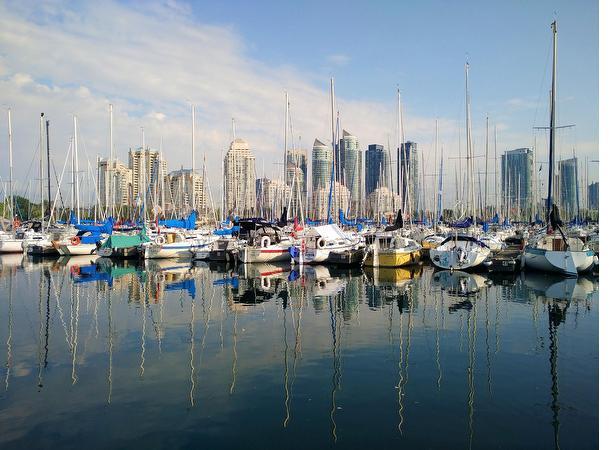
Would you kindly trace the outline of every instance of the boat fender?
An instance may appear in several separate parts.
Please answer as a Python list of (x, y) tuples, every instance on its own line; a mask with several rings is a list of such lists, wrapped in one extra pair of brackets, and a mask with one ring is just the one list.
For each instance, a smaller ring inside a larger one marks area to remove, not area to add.
[(155, 243), (159, 245), (163, 245), (166, 241), (165, 237), (162, 235), (158, 235), (155, 239)]
[(261, 244), (262, 248), (266, 248), (270, 246), (271, 242), (271, 240), (269, 236), (263, 236), (261, 240)]
[(80, 244), (81, 240), (80, 237), (76, 236), (75, 236), (70, 239), (70, 243), (75, 246)]

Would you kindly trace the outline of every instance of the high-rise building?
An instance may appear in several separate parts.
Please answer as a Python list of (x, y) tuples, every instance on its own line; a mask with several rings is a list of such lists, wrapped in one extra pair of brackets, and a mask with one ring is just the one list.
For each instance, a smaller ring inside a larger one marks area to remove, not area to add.
[(597, 210), (599, 209), (599, 182), (593, 182), (588, 187), (588, 209)]
[(182, 169), (169, 173), (165, 178), (165, 185), (164, 198), (166, 211), (175, 211), (178, 215), (183, 214), (187, 214), (194, 209), (201, 212), (205, 210), (208, 206), (207, 197), (203, 177), (195, 172), (194, 177), (194, 207), (193, 204), (193, 179), (192, 170), (188, 169)]
[(292, 216), (300, 216), (301, 207), (304, 214), (306, 214), (307, 196), (307, 177), (308, 173), (307, 154), (305, 149), (295, 149), (287, 151), (287, 157), (286, 184), (290, 187), (291, 191), (290, 195), (292, 199), (291, 204), (290, 212)]
[(501, 157), (501, 173), (503, 200), (503, 204), (509, 207), (509, 215), (520, 214), (522, 218), (531, 218), (533, 211), (533, 168), (534, 161), (533, 150), (529, 148), (520, 148), (509, 151), (506, 151)]
[(375, 189), (367, 196), (366, 203), (366, 212), (369, 217), (375, 217), (384, 216), (386, 217), (393, 216), (399, 208), (401, 204), (401, 199), (399, 195), (385, 186), (382, 186)]
[(285, 184), (280, 180), (271, 180), (273, 179), (263, 178), (256, 179), (256, 205), (257, 213), (263, 217), (269, 219), (275, 219), (280, 217), (282, 213), (282, 208), (290, 194), (290, 187)]
[(329, 147), (318, 139), (316, 139), (313, 145), (311, 163), (312, 179), (312, 191), (328, 187), (329, 185), (332, 173), (332, 165), (333, 161), (331, 148)]
[[(132, 198), (132, 187), (133, 179), (132, 170), (128, 168), (125, 164), (117, 160), (111, 161), (102, 158), (99, 162), (99, 187), (100, 203), (102, 208), (107, 208), (113, 205), (118, 208), (122, 207), (129, 206)], [(114, 201), (111, 200), (114, 195)]]
[(389, 187), (389, 180), (390, 168), (389, 155), (382, 145), (376, 144), (370, 144), (365, 154), (365, 192), (367, 197), (375, 190), (380, 187)]
[(401, 144), (398, 153), (398, 173), (397, 177), (399, 193), (404, 203), (405, 208), (409, 208), (414, 215), (419, 209), (420, 204), (419, 200), (420, 196), (419, 181), (419, 163), (417, 143), (410, 141)]
[[(330, 189), (329, 184), (328, 187), (316, 189), (313, 193), (310, 206), (311, 214), (314, 220), (326, 220), (328, 213), (328, 205)], [(332, 202), (333, 206), (331, 212), (331, 217), (336, 221), (338, 217), (338, 211), (341, 209), (346, 212), (349, 206), (350, 192), (345, 186), (337, 182), (334, 185), (332, 195)]]
[(161, 156), (159, 152), (148, 147), (143, 151), (141, 146), (135, 150), (129, 149), (129, 168), (132, 172), (133, 187), (132, 192), (133, 200), (136, 205), (140, 205), (143, 198), (144, 190), (146, 191), (147, 207), (153, 206), (153, 201), (158, 198), (161, 185), (164, 180), (167, 173), (167, 162)]
[(336, 178), (350, 191), (351, 195), (350, 206), (350, 210), (352, 214), (361, 214), (362, 205), (361, 186), (362, 179), (361, 175), (362, 165), (362, 155), (359, 147), (359, 143), (357, 138), (343, 129), (343, 137), (340, 141), (339, 154), (339, 170), (340, 172)]
[(578, 196), (578, 183), (577, 158), (574, 157), (566, 160), (559, 161), (560, 197), (560, 207), (565, 214), (565, 218), (569, 220), (574, 217), (575, 217), (578, 212), (579, 199)]
[(255, 210), (256, 203), (255, 196), (255, 157), (251, 152), (247, 143), (241, 139), (235, 139), (231, 144), (229, 149), (224, 158), (224, 193), (225, 209), (228, 214), (245, 215), (253, 215)]

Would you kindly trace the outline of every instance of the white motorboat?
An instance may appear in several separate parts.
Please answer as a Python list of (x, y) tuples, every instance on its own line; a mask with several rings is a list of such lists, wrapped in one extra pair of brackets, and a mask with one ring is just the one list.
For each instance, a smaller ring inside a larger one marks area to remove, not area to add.
[(335, 264), (358, 264), (362, 262), (365, 254), (363, 239), (358, 235), (349, 235), (344, 232), (335, 224), (330, 224), (310, 228), (302, 238), (298, 250), (298, 255), (294, 262), (306, 264), (318, 264), (322, 263)]

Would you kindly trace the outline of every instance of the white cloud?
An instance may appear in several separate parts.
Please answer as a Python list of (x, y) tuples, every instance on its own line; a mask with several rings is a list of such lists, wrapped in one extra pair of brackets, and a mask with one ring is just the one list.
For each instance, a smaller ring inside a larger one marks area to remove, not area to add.
[[(330, 141), (330, 113), (328, 88), (317, 86), (318, 74), (287, 66), (267, 66), (249, 56), (242, 37), (229, 27), (194, 22), (187, 6), (172, 0), (148, 4), (142, 9), (108, 1), (100, 4), (85, 2), (77, 7), (68, 2), (54, 0), (38, 3), (0, 4), (0, 106), (13, 108), (15, 150), (24, 156), (16, 162), (15, 176), (26, 180), (37, 148), (38, 116), (43, 110), (51, 122), (51, 143), (56, 166), (62, 165), (72, 131), (72, 114), (78, 115), (84, 151), (92, 162), (96, 155), (108, 156), (108, 104), (113, 103), (115, 148), (119, 157), (126, 161), (128, 148), (140, 145), (141, 127), (145, 129), (147, 143), (158, 148), (162, 142), (165, 155), (171, 155), (170, 169), (190, 166), (190, 101), (197, 105), (197, 166), (205, 155), (209, 173), (218, 179), (212, 185), (218, 186), (222, 152), (227, 148), (231, 137), (231, 118), (235, 118), (238, 135), (248, 141), (256, 156), (258, 171), (273, 175), (278, 173), (283, 149), (284, 91), (289, 91), (295, 138), (302, 135), (302, 145), (310, 151), (314, 138)], [(342, 126), (359, 137), (362, 148), (371, 143), (387, 144), (388, 135), (393, 149), (396, 145), (395, 104), (341, 98), (339, 78), (337, 90)], [(419, 141), (422, 151), (431, 152), (435, 120), (411, 114), (406, 97), (406, 133), (409, 139)], [(440, 117), (441, 139), (448, 153), (456, 148), (458, 124), (454, 119)], [(349, 63), (348, 55), (335, 54), (327, 58), (336, 65)], [(5, 126), (0, 128), (0, 142), (7, 142)], [(0, 176), (6, 177), (6, 169), (0, 169)]]
[(328, 62), (337, 66), (343, 66), (349, 63), (351, 58), (347, 55), (343, 54), (332, 54), (327, 56), (327, 58), (326, 58)]

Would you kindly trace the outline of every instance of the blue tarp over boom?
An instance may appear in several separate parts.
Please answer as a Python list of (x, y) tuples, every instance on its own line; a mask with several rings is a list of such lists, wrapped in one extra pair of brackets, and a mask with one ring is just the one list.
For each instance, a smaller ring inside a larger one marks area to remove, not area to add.
[(114, 218), (110, 217), (102, 224), (97, 225), (93, 224), (77, 224), (73, 226), (77, 229), (82, 232), (88, 232), (96, 234), (101, 234), (103, 233), (108, 234), (112, 234), (114, 223)]
[(357, 222), (357, 220), (350, 220), (346, 219), (344, 213), (342, 209), (339, 209), (339, 220), (342, 225), (351, 226), (356, 226)]
[(468, 218), (464, 220), (451, 223), (450, 226), (454, 228), (466, 228), (470, 227), (473, 223), (472, 219), (470, 218)]
[(164, 287), (166, 291), (179, 291), (186, 290), (191, 298), (194, 299), (196, 295), (196, 288), (194, 278), (174, 283), (168, 284)]
[(233, 233), (237, 233), (238, 234), (240, 230), (240, 226), (237, 225), (230, 228), (224, 228), (218, 229), (213, 231), (214, 234), (220, 236), (229, 236), (233, 234)]
[(168, 227), (177, 228), (181, 228), (189, 230), (194, 230), (196, 225), (196, 217), (197, 215), (195, 211), (192, 211), (189, 216), (185, 219), (163, 220), (159, 220), (159, 224)]

